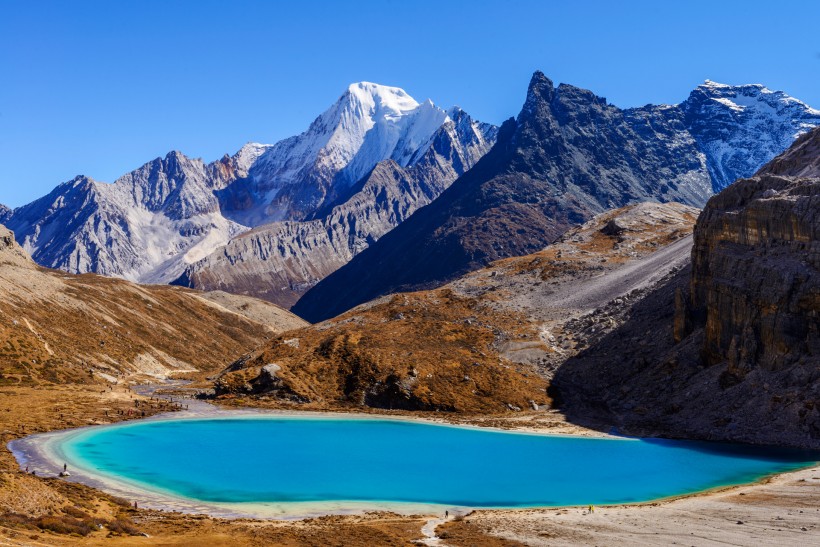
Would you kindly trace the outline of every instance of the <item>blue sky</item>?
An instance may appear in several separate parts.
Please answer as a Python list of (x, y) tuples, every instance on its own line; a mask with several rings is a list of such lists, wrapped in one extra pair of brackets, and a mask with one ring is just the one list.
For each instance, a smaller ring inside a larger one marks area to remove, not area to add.
[(445, 108), (456, 103), (479, 119), (497, 123), (519, 111), (531, 73), (538, 68), (554, 80), (589, 88), (620, 106), (678, 102), (706, 78), (727, 83), (764, 83), (820, 108), (820, 47), (814, 23), (820, 20), (820, 1), (629, 2), (471, 1), (230, 2), (198, 1), (21, 2), (2, 0), (0, 11), (0, 202), (16, 207), (43, 195), (59, 183), (81, 173), (106, 182), (172, 149), (211, 161), (249, 141), (273, 142), (301, 131), (352, 82), (364, 80), (402, 87), (418, 100), (429, 98)]

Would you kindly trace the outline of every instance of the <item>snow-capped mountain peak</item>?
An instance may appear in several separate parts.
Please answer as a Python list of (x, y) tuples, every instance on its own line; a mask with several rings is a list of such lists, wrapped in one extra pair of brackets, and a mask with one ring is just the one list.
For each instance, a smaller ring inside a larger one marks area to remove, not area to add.
[[(404, 168), (420, 160), (448, 119), (447, 113), (428, 100), (420, 103), (400, 88), (361, 82), (350, 85), (303, 133), (271, 145), (249, 142), (234, 154), (210, 163), (174, 151), (152, 160), (108, 185), (81, 176), (56, 188), (51, 194), (16, 210), (0, 209), (0, 215), (39, 263), (80, 273), (90, 271), (148, 282), (165, 282), (178, 276), (187, 265), (204, 257), (247, 229), (279, 220), (304, 220), (318, 214), (327, 203), (351, 196), (355, 184), (385, 160), (393, 160)], [(492, 143), (492, 128), (483, 126), (480, 140), (468, 134), (448, 133), (458, 154), (442, 159), (443, 163), (460, 162), (458, 166), (436, 172), (425, 182), (431, 189), (423, 198), (428, 200), (476, 160)], [(418, 200), (421, 193), (408, 196), (409, 201)]]
[(249, 142), (244, 145), (240, 149), (232, 158), (237, 169), (240, 173), (240, 176), (247, 176), (247, 174), (250, 169), (262, 154), (272, 147), (272, 145), (253, 142)]
[(229, 217), (247, 226), (290, 218), (300, 220), (308, 217), (320, 207), (328, 195), (337, 195), (364, 177), (381, 161), (392, 159), (404, 167), (414, 158), (420, 157), (419, 149), (427, 146), (432, 136), (448, 119), (447, 113), (429, 101), (419, 103), (403, 89), (360, 81), (350, 85), (331, 107), (316, 118), (302, 134), (286, 139), (270, 147), (252, 149), (261, 153), (248, 172), (249, 183), (247, 189), (254, 204), (246, 209), (228, 211)]
[(691, 92), (690, 96), (679, 105), (683, 110), (690, 130), (708, 159), (708, 169), (713, 181), (713, 191), (720, 191), (738, 178), (749, 177), (765, 163), (788, 147), (796, 137), (820, 124), (820, 112), (781, 91), (772, 90), (760, 84), (730, 85), (707, 80)]
[(347, 92), (327, 111), (317, 121), (321, 120), (321, 127), (332, 129), (321, 149), (321, 157), (324, 167), (344, 172), (343, 178), (346, 183), (356, 182), (380, 161), (390, 158), (405, 166), (413, 153), (430, 139), (432, 135), (447, 119), (447, 113), (434, 105), (429, 99), (420, 104), (402, 89), (366, 82), (349, 85)]

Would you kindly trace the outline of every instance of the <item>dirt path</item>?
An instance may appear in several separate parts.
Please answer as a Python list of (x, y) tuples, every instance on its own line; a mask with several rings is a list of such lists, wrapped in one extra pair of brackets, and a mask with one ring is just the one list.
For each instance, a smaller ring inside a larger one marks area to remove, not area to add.
[(634, 290), (650, 287), (661, 279), (673, 269), (685, 265), (690, 258), (693, 240), (691, 234), (644, 258), (627, 263), (617, 269), (579, 283), (564, 286), (548, 297), (553, 308), (574, 309), (584, 312), (590, 311)]
[(445, 547), (445, 545), (442, 541), (436, 534), (436, 528), (450, 519), (448, 518), (430, 518), (422, 528), (421, 531), (425, 538), (418, 541), (419, 544), (434, 547), (434, 546)]
[(27, 318), (22, 318), (28, 328), (44, 345), (45, 349), (49, 355), (54, 355), (54, 353), (45, 340), (34, 328), (31, 323)]

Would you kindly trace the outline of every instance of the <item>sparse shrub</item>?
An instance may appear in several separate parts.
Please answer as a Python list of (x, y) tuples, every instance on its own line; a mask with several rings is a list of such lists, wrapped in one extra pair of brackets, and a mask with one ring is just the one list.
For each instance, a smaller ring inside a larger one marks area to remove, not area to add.
[(51, 531), (60, 534), (76, 534), (85, 536), (92, 532), (93, 528), (93, 522), (89, 521), (82, 521), (70, 516), (62, 516), (48, 515), (34, 519), (34, 525), (43, 530)]
[(64, 513), (69, 516), (82, 520), (90, 520), (92, 517), (80, 509), (76, 507), (72, 506), (68, 506), (61, 509)]
[(136, 527), (133, 522), (128, 519), (118, 518), (118, 519), (111, 521), (106, 524), (107, 528), (113, 533), (134, 536), (142, 534)]
[(131, 502), (123, 498), (116, 496), (110, 495), (108, 497), (111, 502), (121, 507), (128, 508), (132, 507), (131, 506)]

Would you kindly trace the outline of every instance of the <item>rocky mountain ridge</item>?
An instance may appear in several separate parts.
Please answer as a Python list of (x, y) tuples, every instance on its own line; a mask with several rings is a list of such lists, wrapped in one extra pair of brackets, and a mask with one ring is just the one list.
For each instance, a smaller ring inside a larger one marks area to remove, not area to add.
[[(248, 143), (234, 155), (207, 164), (174, 151), (150, 162), (108, 185), (81, 176), (61, 185), (46, 196), (4, 215), (5, 222), (39, 264), (76, 273), (93, 272), (147, 282), (168, 282), (179, 276), (187, 265), (200, 260), (250, 228), (278, 220), (307, 220), (322, 210), (351, 198), (353, 186), (382, 160), (392, 160), (404, 168), (418, 163), (451, 115), (428, 101), (420, 104), (400, 89), (365, 82), (353, 85), (302, 134), (271, 145)], [(471, 125), (481, 141), (477, 149), (472, 142), (451, 142), (461, 156), (473, 157), (493, 142), (494, 127), (476, 122)], [(449, 112), (461, 116), (455, 108)]]
[[(1, 215), (38, 263), (73, 272), (94, 272), (146, 282), (178, 282), (185, 285), (256, 295), (291, 306), (303, 293), (432, 200), (455, 179), (467, 172), (496, 140), (496, 127), (474, 121), (457, 108), (445, 111), (428, 102), (418, 103), (400, 89), (363, 82), (353, 85), (303, 133), (272, 145), (249, 143), (233, 155), (208, 164), (175, 152), (149, 163), (109, 185), (78, 176), (37, 201)], [(591, 92), (566, 85), (559, 86), (552, 114), (556, 125), (544, 134), (532, 133), (534, 143), (561, 127), (563, 144), (552, 150), (587, 178), (576, 188), (557, 183), (556, 190), (574, 192), (575, 198), (559, 197), (554, 207), (564, 209), (563, 201), (578, 200), (568, 208), (590, 211), (575, 219), (559, 218), (549, 231), (560, 232), (564, 223), (574, 224), (601, 210), (644, 199), (677, 200), (698, 206), (735, 176), (748, 176), (799, 133), (819, 123), (818, 111), (785, 94), (758, 85), (728, 86), (707, 81), (679, 105), (661, 105), (619, 110)], [(625, 148), (625, 164), (610, 163), (599, 173), (611, 146)], [(533, 251), (534, 248), (492, 251), (486, 259)], [(647, 165), (660, 170), (647, 172), (646, 189), (636, 184)], [(527, 174), (543, 178), (559, 173), (544, 162), (544, 172)], [(595, 195), (599, 179), (607, 188)], [(475, 252), (479, 264), (483, 259), (484, 250)], [(596, 136), (599, 126), (607, 134)]]
[(407, 218), (419, 208), (431, 202), (453, 181), (473, 166), (486, 152), (495, 140), (495, 127), (476, 122), (457, 107), (450, 112), (450, 117), (433, 136), (425, 152), (409, 166), (404, 166), (391, 159), (379, 163), (333, 207), (323, 217), (302, 222), (286, 221), (268, 224), (243, 234), (201, 260), (189, 266), (175, 284), (208, 290), (223, 290), (260, 297), (286, 307), (292, 306), (306, 291)]
[[(495, 146), (472, 169), (453, 183), (442, 195), (313, 288), (292, 309), (312, 321), (325, 319), (382, 294), (433, 287), (499, 258), (529, 254), (554, 241), (566, 229), (608, 209), (647, 200), (674, 201), (701, 207), (722, 180), (712, 177), (710, 165), (723, 162), (725, 157), (709, 157), (698, 145), (709, 127), (736, 134), (744, 119), (724, 116), (729, 86), (703, 85), (686, 102), (675, 106), (652, 106), (621, 110), (590, 91), (563, 84), (556, 87), (540, 71), (533, 76), (520, 116), (503, 124)], [(755, 130), (794, 137), (794, 120), (780, 114), (767, 125), (754, 124)], [(775, 95), (805, 115), (800, 124), (819, 117), (803, 104), (752, 85), (765, 98)], [(711, 93), (717, 93), (712, 106), (697, 111), (706, 118), (692, 131), (693, 104)], [(743, 169), (751, 173), (759, 167), (753, 153)], [(730, 161), (721, 172), (740, 168)], [(743, 146), (756, 144), (738, 140), (741, 155)], [(760, 110), (755, 101), (749, 108), (750, 113)]]

